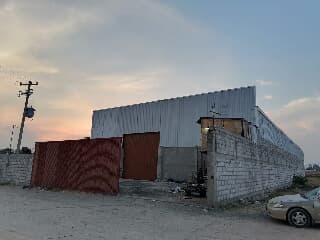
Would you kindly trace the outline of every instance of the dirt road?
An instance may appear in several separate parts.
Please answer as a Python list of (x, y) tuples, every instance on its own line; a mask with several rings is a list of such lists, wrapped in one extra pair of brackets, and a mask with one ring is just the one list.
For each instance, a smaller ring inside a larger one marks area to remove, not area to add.
[(143, 199), (126, 195), (110, 196), (63, 192), (50, 192), (35, 190), (23, 190), (17, 187), (0, 186), (0, 240), (73, 239), (77, 240), (84, 239), (135, 239), (139, 240), (146, 239), (219, 239), (272, 240), (297, 239), (320, 240), (320, 226), (308, 229), (298, 229), (288, 226), (284, 223), (272, 220), (263, 214), (262, 207), (256, 207), (250, 206), (246, 208), (227, 210), (205, 210), (201, 207)]

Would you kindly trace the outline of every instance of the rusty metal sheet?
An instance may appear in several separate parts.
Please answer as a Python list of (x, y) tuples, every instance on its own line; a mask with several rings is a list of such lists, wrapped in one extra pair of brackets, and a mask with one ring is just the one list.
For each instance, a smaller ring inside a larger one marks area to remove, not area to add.
[(32, 174), (32, 186), (37, 187), (44, 187), (50, 189), (72, 190), (88, 192), (109, 193), (113, 194), (119, 192), (119, 177), (121, 153), (121, 148), (122, 138), (111, 138), (109, 139), (97, 139), (91, 140), (87, 139), (81, 140), (73, 140), (56, 142), (36, 143), (36, 148)]
[(124, 135), (124, 154), (123, 171), (124, 178), (130, 179), (145, 180), (149, 180), (154, 181), (157, 177), (157, 171), (158, 151), (160, 140), (160, 132), (153, 132), (151, 133), (146, 133), (132, 134)]
[(33, 162), (32, 171), (31, 184), (33, 184), (39, 186), (40, 186), (42, 182), (42, 178), (44, 174), (45, 162), (46, 161), (41, 161), (38, 159), (45, 159), (46, 150), (47, 144), (46, 142), (41, 143), (37, 142), (35, 145), (35, 152)]

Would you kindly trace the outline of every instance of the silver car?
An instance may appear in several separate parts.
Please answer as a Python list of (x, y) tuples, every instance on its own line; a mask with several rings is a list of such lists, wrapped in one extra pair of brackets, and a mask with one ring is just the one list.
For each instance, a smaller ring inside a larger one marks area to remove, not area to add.
[(320, 187), (308, 192), (302, 194), (281, 196), (273, 198), (269, 201), (266, 208), (268, 215), (273, 218), (287, 221), (291, 225), (298, 227), (306, 227), (310, 226), (314, 223), (320, 223)]

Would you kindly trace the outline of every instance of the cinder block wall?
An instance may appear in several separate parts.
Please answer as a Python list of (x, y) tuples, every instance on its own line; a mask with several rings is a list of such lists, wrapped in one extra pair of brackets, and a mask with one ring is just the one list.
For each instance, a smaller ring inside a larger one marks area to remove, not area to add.
[(294, 175), (304, 175), (304, 159), (300, 159), (296, 156), (283, 150), (276, 146), (264, 140), (259, 140), (257, 145), (247, 139), (227, 132), (223, 130), (215, 130), (215, 143), (210, 151), (214, 153), (207, 155), (214, 159), (208, 159), (214, 166), (214, 189), (213, 194), (215, 194), (214, 199), (217, 204), (222, 204), (238, 200), (244, 198), (251, 198), (256, 199), (264, 197), (265, 194), (277, 189), (288, 187), (292, 184), (292, 179)]
[(161, 180), (166, 180), (170, 179), (176, 181), (187, 181), (191, 179), (192, 175), (197, 172), (197, 162), (199, 157), (198, 154), (198, 147), (160, 147), (158, 155), (158, 168), (157, 166), (158, 171), (157, 178)]
[(30, 184), (32, 169), (33, 154), (13, 154), (9, 155), (5, 154), (0, 154), (0, 183), (5, 184), (25, 185), (29, 185)]

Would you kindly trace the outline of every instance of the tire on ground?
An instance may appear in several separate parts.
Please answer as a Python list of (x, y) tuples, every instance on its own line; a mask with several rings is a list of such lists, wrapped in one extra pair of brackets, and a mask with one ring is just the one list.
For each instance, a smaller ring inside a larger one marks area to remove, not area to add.
[[(299, 208), (292, 208), (288, 213), (288, 222), (289, 224), (298, 228), (301, 228), (308, 227), (311, 225), (312, 221), (312, 219), (310, 215), (305, 209)], [(299, 219), (300, 216), (301, 220), (302, 221), (298, 221), (297, 222), (297, 217)]]

